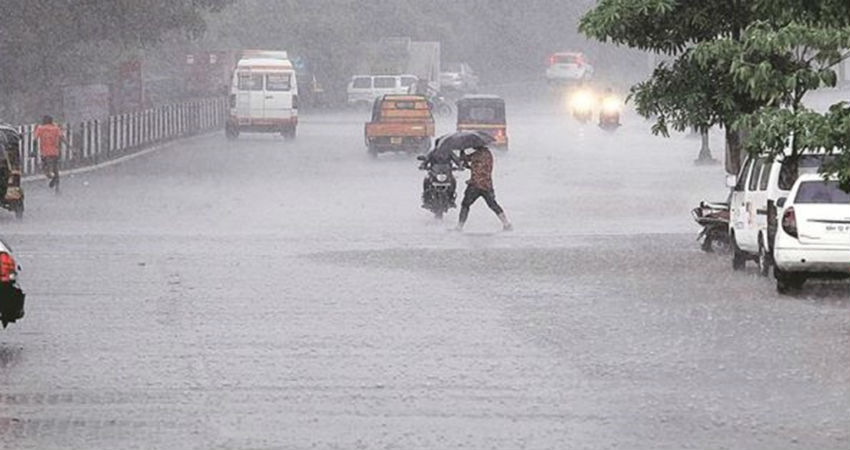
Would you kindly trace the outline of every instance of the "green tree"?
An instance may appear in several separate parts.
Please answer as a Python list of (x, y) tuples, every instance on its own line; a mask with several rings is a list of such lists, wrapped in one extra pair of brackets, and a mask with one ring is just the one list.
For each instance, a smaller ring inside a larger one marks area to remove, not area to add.
[(0, 76), (0, 96), (14, 92), (27, 91), (32, 93), (51, 92), (64, 81), (72, 81), (76, 78), (84, 79), (92, 70), (80, 56), (81, 46), (104, 43), (119, 49), (130, 49), (156, 42), (167, 32), (184, 32), (192, 36), (199, 36), (205, 29), (204, 14), (210, 11), (218, 11), (235, 0), (4, 0), (2, 24), (0, 28), (0, 55), (4, 63)]
[[(632, 88), (632, 96), (640, 113), (657, 119), (652, 131), (665, 135), (670, 127), (679, 130), (690, 127), (703, 128), (718, 125), (724, 128), (727, 139), (727, 169), (731, 174), (738, 171), (742, 151), (766, 151), (774, 156), (785, 149), (780, 143), (803, 145), (802, 140), (792, 143), (779, 133), (791, 131), (791, 122), (802, 128), (816, 120), (826, 123), (839, 123), (833, 116), (840, 113), (840, 105), (818, 119), (817, 114), (802, 107), (802, 99), (809, 90), (836, 84), (835, 65), (840, 62), (845, 28), (850, 22), (850, 2), (833, 0), (600, 0), (595, 8), (582, 18), (579, 29), (587, 35), (600, 40), (665, 54), (674, 59), (673, 63), (660, 65), (649, 80)], [(840, 128), (829, 133), (822, 127), (817, 135), (823, 143), (826, 135), (840, 134)], [(842, 168), (834, 165), (827, 171), (840, 173)], [(741, 139), (742, 131), (749, 135), (746, 145)]]

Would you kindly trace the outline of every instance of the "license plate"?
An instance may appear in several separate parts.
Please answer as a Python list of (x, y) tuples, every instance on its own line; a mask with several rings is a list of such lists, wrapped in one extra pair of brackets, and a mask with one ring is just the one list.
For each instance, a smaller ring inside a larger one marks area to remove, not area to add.
[(403, 140), (403, 138), (399, 137), (393, 137), (390, 139), (390, 143), (393, 144), (402, 144)]
[(829, 225), (825, 226), (825, 232), (832, 234), (837, 234), (850, 233), (850, 225), (838, 224), (834, 225)]

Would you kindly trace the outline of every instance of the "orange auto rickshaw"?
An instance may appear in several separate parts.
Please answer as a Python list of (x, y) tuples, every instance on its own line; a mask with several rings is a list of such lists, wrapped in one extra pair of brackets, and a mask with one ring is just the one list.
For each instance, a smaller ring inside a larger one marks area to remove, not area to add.
[(7, 125), (0, 124), (0, 207), (13, 212), (18, 219), (22, 218), (24, 213), (24, 196), (21, 184), (22, 171), (21, 164), (21, 136), (15, 128)]
[(507, 133), (505, 103), (503, 99), (494, 95), (474, 95), (461, 97), (457, 102), (457, 131), (477, 131), (484, 132), (492, 136), (494, 140), (492, 147), (507, 151), (509, 142)]

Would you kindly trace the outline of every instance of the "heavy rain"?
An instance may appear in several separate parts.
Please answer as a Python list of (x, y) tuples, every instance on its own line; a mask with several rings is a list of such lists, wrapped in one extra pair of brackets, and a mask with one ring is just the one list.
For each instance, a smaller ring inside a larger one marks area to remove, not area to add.
[(0, 449), (845, 449), (850, 447), (850, 145), (850, 6), (840, 1), (504, 0), (185, 0), (84, 1), (0, 0), (0, 354)]

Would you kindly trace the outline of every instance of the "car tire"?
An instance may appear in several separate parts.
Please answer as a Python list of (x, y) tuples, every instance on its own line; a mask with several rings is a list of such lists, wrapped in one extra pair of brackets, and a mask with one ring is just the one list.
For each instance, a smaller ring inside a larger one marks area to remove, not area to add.
[(374, 145), (370, 143), (367, 148), (367, 152), (371, 159), (377, 159), (378, 155), (378, 153), (377, 149)]
[(24, 213), (25, 209), (23, 201), (21, 201), (15, 206), (14, 211), (14, 213), (17, 220), (22, 220), (24, 216)]
[(806, 281), (805, 276), (798, 274), (783, 271), (774, 265), (774, 275), (776, 282), (777, 292), (784, 295), (798, 291), (802, 288)]
[(732, 252), (732, 266), (734, 271), (740, 271), (744, 270), (746, 264), (747, 258), (746, 254), (738, 247), (734, 234), (730, 237), (730, 241)]
[(768, 276), (770, 272), (770, 268), (772, 264), (771, 256), (765, 247), (763, 241), (763, 239), (760, 235), (759, 240), (759, 249), (757, 257), (757, 262), (760, 275), (764, 277)]

